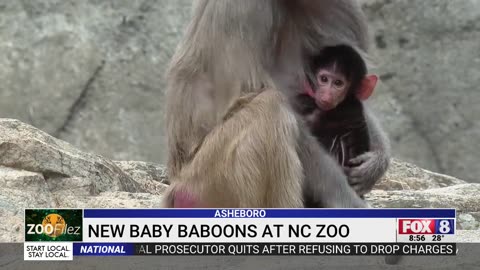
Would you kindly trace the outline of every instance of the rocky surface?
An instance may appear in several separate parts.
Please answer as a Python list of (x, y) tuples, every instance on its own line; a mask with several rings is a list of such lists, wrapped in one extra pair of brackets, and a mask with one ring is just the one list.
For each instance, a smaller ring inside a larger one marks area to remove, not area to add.
[[(101, 156), (80, 151), (70, 144), (55, 138), (33, 127), (17, 120), (0, 118), (0, 217), (3, 221), (0, 225), (0, 242), (22, 242), (24, 236), (23, 217), (25, 208), (160, 208), (161, 195), (168, 184), (165, 167), (151, 163), (136, 161), (112, 161)], [(452, 177), (431, 172), (401, 161), (393, 160), (391, 168), (367, 198), (372, 207), (385, 208), (393, 207), (412, 208), (456, 208), (458, 218), (457, 227), (465, 231), (458, 232), (461, 240), (480, 242), (479, 232), (480, 210), (480, 184), (469, 183)]]
[(33, 127), (12, 119), (0, 119), (0, 217), (5, 217), (6, 221), (0, 225), (0, 242), (23, 241), (23, 208), (32, 208), (149, 208), (160, 207), (161, 194), (165, 187), (165, 172), (162, 166), (157, 166), (143, 162), (115, 162), (96, 155), (80, 151), (69, 144), (53, 137)]
[(480, 42), (480, 1), (455, 1), (441, 0), (437, 1), (405, 0), (396, 1), (372, 0), (364, 0), (364, 9), (370, 21), (373, 49), (377, 66), (375, 70), (380, 76), (382, 83), (377, 89), (372, 102), (376, 110), (380, 114), (392, 140), (395, 155), (430, 170), (453, 175), (471, 182), (480, 182), (479, 152), (480, 148), (480, 125), (477, 120), (480, 116), (478, 86), (480, 82)]
[(18, 119), (35, 126), (82, 149), (93, 150), (98, 153), (118, 159), (135, 159), (162, 162), (164, 145), (163, 134), (163, 107), (164, 71), (179, 38), (179, 34), (189, 14), (190, 0), (101, 1), (47, 0), (42, 2), (30, 1), (1, 1), (0, 6), (0, 111), (0, 116)]
[[(39, 1), (1, 1), (0, 9), (0, 117), (15, 118), (32, 125), (83, 150), (92, 151), (115, 160), (142, 160), (164, 164), (163, 107), (164, 71), (188, 19), (191, 0), (93, 1), (59, 0)], [(392, 139), (393, 149), (397, 157), (433, 171), (441, 172), (474, 182), (480, 182), (479, 152), (480, 124), (476, 120), (480, 116), (478, 88), (480, 84), (480, 42), (480, 1), (361, 0), (370, 21), (373, 47), (377, 67), (374, 71), (381, 75), (382, 81), (371, 101)]]

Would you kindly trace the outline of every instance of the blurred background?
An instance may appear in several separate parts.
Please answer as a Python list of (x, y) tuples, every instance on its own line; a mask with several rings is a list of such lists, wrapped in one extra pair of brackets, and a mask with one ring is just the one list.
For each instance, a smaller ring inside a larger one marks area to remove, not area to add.
[[(41, 129), (84, 150), (97, 153), (116, 160), (138, 160), (165, 163), (164, 108), (165, 69), (190, 15), (191, 0), (41, 0), (0, 0), (0, 118), (15, 118)], [(480, 125), (479, 121), (480, 111), (480, 1), (418, 0), (362, 0), (362, 4), (370, 22), (372, 51), (376, 61), (374, 72), (380, 75), (381, 82), (369, 102), (385, 127), (391, 139), (394, 156), (430, 170), (455, 176), (471, 182), (480, 182)]]

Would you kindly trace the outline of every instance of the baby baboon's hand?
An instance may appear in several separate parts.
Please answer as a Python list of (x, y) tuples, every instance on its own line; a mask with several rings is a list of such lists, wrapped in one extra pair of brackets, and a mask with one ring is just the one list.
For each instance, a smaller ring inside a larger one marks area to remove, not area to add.
[(354, 158), (349, 161), (349, 167), (343, 168), (348, 178), (350, 184), (355, 191), (361, 196), (362, 196), (371, 191), (371, 190), (377, 181), (382, 175), (384, 166), (386, 166), (385, 157), (378, 152), (367, 152)]

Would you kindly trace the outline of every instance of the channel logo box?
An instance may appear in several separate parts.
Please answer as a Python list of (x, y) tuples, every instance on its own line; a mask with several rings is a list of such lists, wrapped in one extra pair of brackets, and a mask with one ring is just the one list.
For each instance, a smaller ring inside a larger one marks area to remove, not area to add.
[(454, 223), (455, 225), (454, 219), (398, 219), (398, 233), (401, 234), (454, 234)]
[(41, 242), (50, 241), (71, 242), (83, 240), (82, 226), (83, 222), (83, 210), (79, 209), (25, 209), (25, 242), (34, 241)]

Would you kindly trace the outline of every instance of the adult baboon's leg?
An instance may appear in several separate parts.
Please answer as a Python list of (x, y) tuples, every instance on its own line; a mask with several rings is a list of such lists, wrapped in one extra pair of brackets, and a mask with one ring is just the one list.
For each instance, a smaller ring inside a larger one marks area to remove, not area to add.
[(184, 166), (170, 187), (166, 195), (166, 207), (259, 207), (294, 208), (303, 207), (302, 181), (303, 177), (302, 165), (297, 152), (297, 145), (299, 133), (299, 123), (281, 93), (272, 89), (266, 89), (253, 96), (236, 103), (234, 110), (225, 121), (218, 125), (207, 135), (190, 163)]

